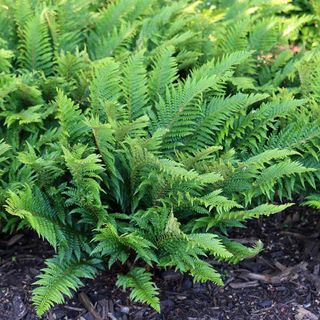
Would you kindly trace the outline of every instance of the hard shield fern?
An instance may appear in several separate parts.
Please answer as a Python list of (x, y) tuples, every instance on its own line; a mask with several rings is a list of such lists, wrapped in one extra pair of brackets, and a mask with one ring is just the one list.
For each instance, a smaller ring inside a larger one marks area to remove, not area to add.
[[(221, 275), (206, 260), (207, 255), (232, 264), (256, 254), (262, 249), (261, 241), (249, 248), (226, 237), (228, 228), (241, 226), (246, 220), (280, 212), (291, 204), (271, 204), (275, 199), (290, 199), (295, 191), (318, 186), (318, 126), (312, 123), (314, 113), (310, 113), (310, 102), (316, 91), (316, 72), (309, 76), (303, 73), (300, 57), (286, 52), (278, 53), (277, 48), (296, 38), (295, 31), (311, 17), (288, 19), (278, 14), (274, 20), (272, 14), (286, 12), (286, 1), (274, 7), (255, 0), (256, 10), (248, 10), (252, 4), (233, 1), (235, 6), (224, 8), (224, 16), (205, 10), (190, 1), (171, 1), (119, 0), (111, 3), (82, 1), (8, 1), (6, 14), (0, 12), (0, 26), (7, 24), (8, 28), (0, 28), (0, 105), (1, 137), (5, 142), (0, 144), (1, 204), (12, 217), (22, 219), (21, 225), (32, 228), (53, 246), (57, 255), (48, 261), (36, 284), (33, 300), (40, 315), (82, 285), (81, 278), (92, 278), (101, 267), (121, 263), (125, 272), (118, 276), (117, 285), (131, 289), (132, 300), (147, 302), (159, 312), (159, 292), (152, 280), (151, 270), (155, 268), (172, 268), (191, 274), (197, 282), (211, 281), (222, 285)], [(269, 49), (274, 53), (273, 64), (263, 60), (263, 56)], [(250, 15), (247, 19), (237, 19), (238, 8)], [(286, 83), (293, 91), (280, 90), (279, 86)], [(303, 83), (301, 93), (297, 88), (296, 81)]]
[[(34, 185), (39, 185), (39, 176), (35, 176), (35, 181), (21, 191), (10, 193), (7, 203), (7, 211), (23, 218), (26, 224), (33, 228), (56, 248), (59, 257), (68, 257), (69, 261), (85, 259), (107, 260), (110, 266), (117, 261), (123, 264), (145, 263), (151, 266), (168, 267), (190, 273), (196, 281), (212, 281), (218, 284), (222, 283), (219, 273), (202, 258), (211, 254), (219, 260), (236, 262), (259, 251), (262, 247), (258, 243), (256, 249), (247, 248), (228, 241), (223, 234), (228, 227), (235, 226), (248, 219), (279, 212), (287, 207), (267, 204), (247, 210), (241, 206), (265, 194), (270, 198), (278, 180), (285, 176), (300, 174), (311, 170), (289, 159), (298, 152), (285, 149), (270, 149), (251, 157), (244, 161), (231, 154), (230, 144), (226, 138), (228, 134), (220, 137), (221, 147), (215, 144), (214, 133), (203, 139), (200, 145), (195, 144), (191, 146), (189, 141), (197, 141), (198, 121), (210, 102), (214, 100), (217, 107), (231, 97), (222, 95), (221, 89), (228, 81), (234, 65), (229, 65), (216, 74), (212, 74), (215, 66), (224, 62), (213, 60), (207, 76), (199, 77), (199, 71), (195, 70), (184, 79), (175, 80), (179, 75), (171, 76), (164, 97), (153, 98), (146, 84), (148, 80), (143, 54), (139, 53), (140, 62), (135, 66), (142, 71), (130, 75), (132, 83), (144, 89), (128, 91), (131, 85), (126, 79), (128, 75), (128, 67), (134, 60), (121, 67), (110, 58), (95, 68), (95, 72), (110, 65), (116, 67), (120, 72), (112, 72), (105, 86), (108, 91), (112, 84), (115, 94), (102, 94), (103, 86), (99, 83), (96, 89), (94, 79), (90, 87), (93, 97), (87, 97), (89, 101), (98, 101), (99, 109), (89, 105), (82, 111), (60, 91), (55, 100), (59, 137), (59, 141), (46, 146), (46, 153), (59, 154), (60, 160), (54, 163), (69, 179), (59, 175), (52, 183), (57, 187), (44, 188), (41, 195)], [(150, 282), (150, 276), (139, 267), (120, 277), (118, 284), (124, 287), (133, 287), (132, 298), (149, 303), (158, 310), (157, 290)], [(61, 302), (61, 295), (41, 296), (44, 289), (37, 289), (35, 302), (38, 306), (40, 313), (54, 302)], [(268, 96), (251, 97), (243, 95), (244, 107), (239, 116), (251, 117), (247, 105), (253, 101), (259, 103), (255, 108), (262, 114), (268, 104), (259, 102)], [(54, 279), (62, 270), (54, 270), (49, 266), (44, 272), (40, 285), (56, 283)], [(230, 189), (230, 183), (240, 174), (246, 189)], [(68, 294), (81, 283), (77, 282), (54, 290)], [(228, 119), (222, 117), (218, 123), (221, 127)], [(237, 141), (238, 135), (230, 135), (230, 141)], [(75, 238), (73, 231), (87, 236)], [(63, 243), (73, 243), (72, 247), (65, 249)], [(212, 116), (212, 128), (217, 120)], [(146, 283), (141, 282), (140, 276), (146, 278)], [(94, 99), (99, 91), (100, 100)], [(293, 106), (301, 105), (298, 100)], [(94, 240), (90, 245), (87, 238)], [(154, 68), (159, 68), (156, 61)]]

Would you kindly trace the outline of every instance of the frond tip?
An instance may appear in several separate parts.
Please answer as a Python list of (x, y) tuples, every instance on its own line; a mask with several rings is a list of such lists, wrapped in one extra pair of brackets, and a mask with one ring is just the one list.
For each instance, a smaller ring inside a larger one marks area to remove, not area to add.
[(37, 311), (37, 315), (41, 316), (55, 304), (63, 303), (64, 299), (64, 296), (71, 297), (73, 292), (83, 285), (81, 278), (94, 278), (96, 271), (97, 260), (89, 260), (87, 261), (83, 260), (79, 261), (77, 260), (63, 261), (57, 256), (46, 261), (46, 266), (38, 277), (38, 279), (34, 284), (38, 286), (33, 291), (33, 295), (32, 299)]
[(147, 303), (152, 307), (158, 312), (160, 312), (160, 302), (158, 296), (159, 291), (155, 284), (152, 282), (150, 273), (146, 272), (144, 268), (136, 267), (130, 270), (126, 275), (118, 275), (117, 286), (125, 288), (131, 288), (132, 290), (130, 294), (130, 298), (134, 301), (138, 301), (142, 302)]

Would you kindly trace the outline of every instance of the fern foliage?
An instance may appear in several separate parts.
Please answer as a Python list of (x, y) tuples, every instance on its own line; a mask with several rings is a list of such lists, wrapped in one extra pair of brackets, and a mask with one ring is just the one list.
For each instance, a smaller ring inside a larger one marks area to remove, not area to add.
[(96, 266), (99, 262), (99, 261), (90, 260), (84, 261), (71, 260), (63, 263), (57, 256), (46, 261), (47, 266), (43, 270), (43, 272), (35, 283), (38, 287), (33, 292), (33, 300), (37, 307), (37, 315), (41, 315), (56, 303), (60, 303), (64, 301), (64, 296), (72, 297), (72, 291), (77, 289), (83, 285), (81, 278), (93, 278), (96, 272)]
[(35, 284), (33, 299), (39, 316), (83, 285), (82, 278), (93, 278), (98, 270), (120, 264), (124, 272), (118, 275), (117, 286), (130, 290), (132, 300), (149, 303), (155, 310), (160, 311), (159, 290), (153, 281), (152, 272), (155, 268), (172, 268), (192, 275), (195, 281), (222, 284), (221, 274), (208, 261), (208, 256), (220, 261), (235, 263), (259, 253), (263, 246), (260, 241), (248, 247), (228, 238), (228, 228), (243, 227), (248, 219), (275, 214), (289, 207), (298, 193), (306, 197), (306, 204), (318, 207), (318, 197), (309, 195), (319, 186), (319, 130), (320, 70), (317, 50), (295, 53), (291, 46), (299, 40), (300, 32), (313, 21), (314, 15), (289, 15), (293, 8), (289, 1), (225, 1), (153, 0), (75, 1), (0, 0), (0, 29), (0, 207), (1, 229), (6, 232), (22, 227), (31, 228), (54, 248), (56, 255), (49, 259)]

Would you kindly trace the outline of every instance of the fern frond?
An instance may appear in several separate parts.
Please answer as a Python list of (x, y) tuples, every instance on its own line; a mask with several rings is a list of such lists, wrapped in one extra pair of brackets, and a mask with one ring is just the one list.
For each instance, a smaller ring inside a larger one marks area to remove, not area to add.
[(126, 47), (131, 40), (135, 34), (138, 25), (135, 23), (121, 23), (118, 28), (115, 27), (112, 31), (106, 32), (102, 35), (98, 33), (91, 33), (89, 40), (90, 42), (90, 48), (91, 56), (95, 59), (101, 59), (112, 56), (117, 55), (121, 55), (121, 49), (126, 50)]
[(9, 197), (7, 201), (6, 209), (8, 213), (15, 215), (26, 220), (31, 227), (41, 236), (44, 238), (56, 249), (57, 245), (59, 241), (66, 242), (66, 234), (62, 222), (59, 218), (54, 210), (50, 206), (48, 202), (37, 189), (34, 200), (32, 189), (27, 185), (24, 190), (18, 191), (16, 194), (12, 191), (9, 192)]
[(70, 197), (66, 204), (72, 205), (76, 205), (83, 208), (88, 214), (88, 211), (97, 216), (98, 220), (103, 219), (103, 207), (101, 203), (100, 193), (101, 189), (100, 184), (101, 177), (100, 176), (104, 169), (101, 163), (101, 160), (99, 156), (95, 154), (90, 154), (85, 157), (86, 147), (79, 144), (76, 149), (71, 152), (67, 149), (63, 147), (64, 158), (67, 166), (72, 176), (72, 182), (75, 187), (75, 189), (71, 187), (66, 192)]
[(112, 224), (108, 224), (99, 229), (96, 235), (93, 240), (99, 243), (95, 249), (94, 249), (92, 254), (99, 253), (103, 256), (109, 256), (109, 269), (118, 259), (123, 264), (126, 262), (130, 255), (131, 251), (137, 252), (137, 259), (141, 259), (150, 265), (152, 264), (152, 261), (158, 261), (153, 251), (155, 247), (151, 242), (138, 235), (139, 234), (129, 233), (119, 235), (117, 230)]
[(41, 70), (48, 74), (52, 72), (53, 60), (53, 54), (48, 33), (48, 29), (46, 24), (40, 16), (34, 16), (29, 18), (26, 22), (23, 22), (23, 28), (21, 32), (21, 39), (20, 46), (21, 54), (19, 58), (21, 63), (22, 67), (27, 69), (31, 71), (36, 70)]
[(195, 264), (195, 268), (190, 270), (191, 275), (194, 277), (194, 281), (198, 282), (202, 282), (211, 281), (216, 284), (219, 285), (223, 285), (223, 280), (222, 282), (221, 276), (210, 264), (204, 261), (200, 260), (198, 260)]
[(92, 127), (93, 132), (96, 143), (101, 155), (106, 168), (109, 180), (108, 178), (107, 182), (111, 192), (118, 201), (120, 201), (120, 186), (119, 184), (122, 180), (121, 176), (115, 162), (116, 160), (114, 153), (116, 141), (114, 134), (114, 130), (112, 129), (110, 125), (102, 125), (98, 124), (93, 126)]
[(201, 247), (204, 251), (208, 252), (213, 255), (221, 259), (227, 259), (231, 257), (232, 257), (232, 253), (229, 252), (224, 246), (221, 239), (216, 235), (215, 234), (205, 233), (196, 233), (188, 235), (188, 239), (192, 240), (191, 241), (190, 244), (191, 248), (193, 246), (197, 246)]
[(174, 82), (177, 78), (177, 64), (176, 60), (173, 56), (175, 51), (174, 47), (169, 47), (161, 50), (155, 59), (154, 62), (152, 71), (150, 72), (149, 87), (150, 96), (152, 100), (158, 100), (159, 96), (165, 99), (165, 92), (167, 87)]
[(32, 300), (36, 307), (38, 316), (40, 316), (51, 308), (54, 304), (58, 304), (64, 302), (66, 296), (70, 298), (73, 292), (83, 285), (81, 278), (88, 278), (92, 279), (98, 270), (96, 266), (100, 261), (95, 259), (87, 260), (80, 260), (61, 261), (58, 256), (46, 260), (46, 267), (42, 270), (42, 274), (38, 275), (38, 280), (33, 284), (37, 286), (33, 291)]
[(126, 290), (127, 288), (131, 288), (132, 290), (130, 294), (130, 298), (134, 301), (138, 301), (142, 302), (147, 303), (157, 311), (160, 312), (160, 302), (158, 296), (159, 291), (155, 284), (151, 280), (151, 273), (146, 272), (144, 268), (134, 267), (125, 275), (118, 275), (117, 286), (122, 287)]
[(320, 209), (320, 196), (318, 194), (314, 194), (312, 195), (311, 195), (307, 197), (306, 196), (306, 201), (303, 202), (304, 205), (317, 209)]
[(8, 72), (12, 66), (11, 64), (11, 60), (13, 56), (13, 52), (8, 50), (0, 49), (0, 72)]
[(304, 173), (315, 171), (316, 170), (312, 168), (308, 168), (304, 167), (301, 163), (294, 161), (289, 160), (285, 160), (281, 162), (273, 165), (265, 169), (257, 178), (254, 184), (256, 186), (265, 194), (270, 197), (273, 187), (281, 178)]
[(233, 52), (233, 51), (224, 54), (218, 59), (213, 59), (196, 70), (196, 74), (201, 75), (201, 72), (207, 70), (206, 72), (209, 72), (209, 75), (222, 75), (228, 72), (233, 71), (240, 65), (246, 62), (250, 62), (251, 57), (252, 55), (252, 51), (241, 50), (240, 51), (238, 47), (237, 50)]
[(63, 92), (59, 90), (55, 101), (56, 107), (58, 111), (57, 113), (57, 117), (59, 121), (61, 129), (61, 133), (63, 138), (63, 143), (66, 139), (66, 141), (70, 141), (70, 143), (79, 143), (81, 140), (89, 130), (85, 123), (85, 119), (81, 113), (78, 106), (74, 104), (74, 102), (66, 96)]
[(229, 240), (227, 238), (223, 238), (223, 243), (227, 250), (233, 254), (233, 255), (229, 260), (230, 263), (234, 263), (235, 264), (243, 260), (254, 256), (258, 254), (263, 248), (263, 244), (260, 240), (255, 243), (253, 247), (247, 247), (238, 242)]
[(140, 117), (146, 114), (146, 109), (148, 101), (147, 92), (147, 83), (146, 72), (143, 61), (144, 57), (142, 52), (140, 52), (130, 57), (128, 61), (123, 70), (124, 76), (123, 82), (122, 84), (128, 110), (129, 114), (130, 120), (135, 120)]
[(293, 205), (293, 204), (276, 205), (268, 204), (264, 204), (254, 208), (254, 209), (239, 211), (222, 212), (215, 215), (211, 215), (206, 217), (198, 218), (195, 223), (194, 229), (205, 228), (208, 230), (215, 226), (225, 225), (226, 224), (231, 223), (236, 221), (239, 222), (254, 218), (258, 218), (261, 216), (268, 216), (280, 212)]
[(280, 149), (270, 149), (272, 150), (267, 150), (259, 154), (252, 157), (251, 157), (244, 162), (246, 166), (249, 166), (260, 167), (267, 163), (270, 163), (271, 160), (282, 159), (286, 158), (289, 156), (296, 155), (299, 153), (297, 152), (292, 150)]
[(267, 98), (267, 95), (261, 94), (254, 94), (248, 95), (239, 93), (236, 95), (225, 98), (217, 96), (212, 98), (210, 102), (204, 106), (195, 129), (195, 135), (190, 140), (188, 144), (191, 148), (203, 148), (214, 144), (216, 145), (221, 143), (224, 138), (232, 128), (236, 117), (246, 112), (247, 108), (251, 105), (264, 99)]
[(5, 161), (8, 158), (4, 156), (6, 152), (7, 153), (11, 148), (12, 147), (8, 144), (3, 141), (5, 140), (0, 140), (0, 163)]
[(9, 197), (5, 206), (7, 212), (22, 219), (43, 238), (47, 240), (54, 249), (59, 251), (60, 257), (70, 257), (74, 255), (79, 258), (81, 254), (82, 248), (86, 251), (90, 251), (88, 243), (88, 238), (85, 236), (70, 224), (65, 221), (65, 217), (61, 213), (54, 210), (49, 202), (47, 196), (38, 189), (32, 190), (28, 185), (24, 189), (16, 192), (9, 191)]
[(109, 58), (98, 63), (95, 67), (95, 74), (90, 86), (90, 96), (92, 104), (92, 111), (95, 116), (102, 116), (106, 117), (105, 110), (103, 109), (106, 103), (116, 103), (121, 95), (119, 63), (118, 65), (113, 59)]

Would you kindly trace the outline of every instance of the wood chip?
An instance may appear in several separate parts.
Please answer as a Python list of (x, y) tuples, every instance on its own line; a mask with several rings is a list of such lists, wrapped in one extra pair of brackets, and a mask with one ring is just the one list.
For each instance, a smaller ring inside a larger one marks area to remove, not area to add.
[(318, 318), (315, 314), (299, 305), (297, 308), (297, 314), (295, 316), (295, 320), (318, 320)]
[(69, 306), (65, 305), (67, 306), (64, 306), (65, 309), (79, 312), (83, 312), (86, 310), (83, 308), (81, 308)]
[(87, 295), (83, 292), (82, 291), (79, 295), (79, 301), (82, 303), (89, 313), (91, 313), (95, 320), (103, 320), (103, 318), (99, 315), (95, 309), (95, 308)]
[(255, 287), (259, 286), (259, 282), (257, 281), (249, 281), (245, 282), (233, 282), (228, 285), (233, 289), (240, 289), (244, 288)]
[(255, 280), (261, 281), (273, 284), (277, 284), (279, 283), (288, 281), (293, 279), (297, 277), (297, 274), (301, 271), (305, 271), (307, 267), (307, 263), (306, 262), (302, 262), (297, 265), (292, 267), (286, 267), (282, 265), (278, 264), (277, 267), (282, 269), (282, 271), (273, 275), (267, 274), (248, 273), (247, 272), (246, 277), (250, 279)]
[(20, 233), (16, 234), (8, 240), (6, 244), (7, 244), (8, 247), (12, 246), (16, 243), (25, 236), (22, 234), (18, 234)]
[(114, 319), (115, 317), (113, 316), (114, 308), (114, 302), (111, 300), (103, 299), (98, 302), (98, 305), (101, 309), (101, 315), (103, 319)]

